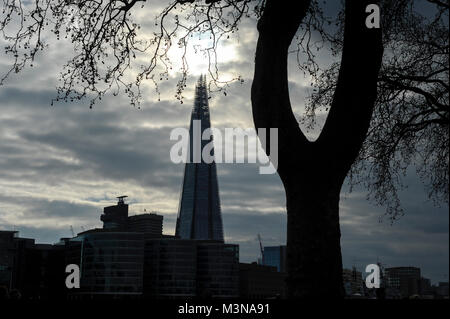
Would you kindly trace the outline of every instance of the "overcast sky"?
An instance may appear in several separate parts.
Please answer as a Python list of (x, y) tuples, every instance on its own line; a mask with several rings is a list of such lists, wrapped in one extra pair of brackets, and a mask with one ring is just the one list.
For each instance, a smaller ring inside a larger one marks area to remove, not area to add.
[[(0, 230), (20, 230), (20, 236), (35, 238), (39, 242), (54, 243), (61, 237), (70, 237), (70, 224), (77, 233), (83, 228), (101, 227), (100, 215), (104, 206), (115, 204), (117, 195), (128, 195), (131, 215), (153, 210), (164, 216), (164, 234), (174, 234), (175, 223), (182, 181), (183, 165), (171, 163), (169, 155), (170, 149), (174, 142), (169, 140), (170, 132), (174, 127), (188, 127), (193, 100), (193, 90), (198, 76), (206, 71), (203, 58), (194, 58), (183, 105), (174, 98), (178, 76), (175, 72), (161, 86), (161, 102), (149, 83), (144, 86), (144, 100), (139, 110), (130, 106), (124, 94), (117, 97), (108, 96), (91, 110), (86, 104), (57, 104), (51, 108), (50, 101), (54, 96), (58, 73), (72, 49), (69, 43), (61, 41), (57, 46), (49, 38), (50, 48), (38, 56), (33, 68), (11, 77), (8, 83), (0, 89)], [(352, 194), (342, 193), (340, 206), (344, 267), (356, 265), (361, 271), (366, 264), (380, 261), (387, 266), (421, 266), (423, 276), (431, 278), (433, 282), (448, 280), (449, 258), (449, 221), (448, 206), (436, 207), (429, 202), (422, 186), (413, 169), (406, 179), (408, 188), (400, 194), (406, 215), (391, 225), (388, 218), (383, 218), (384, 207), (375, 206), (366, 200), (367, 192), (363, 189), (356, 189)], [(226, 242), (240, 244), (240, 259), (244, 262), (254, 261), (260, 256), (257, 235), (260, 232), (264, 246), (286, 244), (286, 215), (284, 191), (278, 175), (259, 175), (256, 164), (218, 164), (219, 185)], [(212, 126), (221, 129), (228, 127), (253, 128), (250, 100), (250, 91), (257, 34), (254, 21), (246, 21), (239, 33), (222, 46), (219, 55), (224, 76), (241, 75), (245, 80), (244, 84), (232, 83), (227, 95), (214, 93), (210, 101)], [(310, 82), (299, 73), (295, 63), (295, 57), (291, 57), (289, 66), (291, 99), (296, 116), (301, 117)], [(0, 57), (0, 73), (5, 72), (11, 60), (2, 53)], [(143, 17), (155, 17), (150, 6), (138, 12)]]

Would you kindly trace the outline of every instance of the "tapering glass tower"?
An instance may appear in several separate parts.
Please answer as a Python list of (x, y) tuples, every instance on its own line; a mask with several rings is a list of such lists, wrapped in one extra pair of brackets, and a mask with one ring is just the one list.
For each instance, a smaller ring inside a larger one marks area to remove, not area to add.
[[(204, 130), (210, 128), (210, 120), (208, 100), (208, 95), (206, 85), (206, 78), (201, 76), (196, 87), (195, 101), (191, 116), (190, 127), (190, 142), (188, 155), (189, 159), (185, 166), (183, 185), (181, 195), (176, 227), (176, 235), (184, 239), (201, 239), (218, 240), (223, 241), (223, 230), (217, 176), (215, 161), (214, 160), (210, 163), (206, 163), (200, 154), (206, 144), (213, 143), (212, 135), (208, 140), (201, 140)], [(212, 148), (209, 154), (214, 155), (214, 149)], [(197, 149), (195, 140), (199, 141)]]

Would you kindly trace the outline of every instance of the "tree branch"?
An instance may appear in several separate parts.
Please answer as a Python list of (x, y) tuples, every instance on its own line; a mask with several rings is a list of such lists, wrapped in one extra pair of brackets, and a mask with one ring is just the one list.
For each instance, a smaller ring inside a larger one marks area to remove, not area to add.
[(374, 1), (346, 0), (345, 19), (344, 43), (340, 69), (335, 92), (329, 113), (323, 129), (317, 141), (321, 146), (327, 149), (326, 153), (331, 165), (329, 170), (339, 172), (343, 171), (347, 172), (356, 158), (359, 152), (368, 130), (376, 99), (378, 73), (381, 65), (383, 49), (380, 29), (368, 29), (365, 24), (366, 15), (365, 7)]
[[(306, 14), (310, 4), (308, 0), (289, 2), (284, 2), (268, 0), (263, 15), (258, 23), (259, 36), (256, 50), (255, 63), (255, 72), (251, 92), (252, 107), (254, 123), (256, 128), (278, 128), (278, 171), (284, 183), (292, 174), (292, 166), (298, 159), (293, 153), (300, 149), (304, 150), (309, 143), (307, 139), (301, 131), (292, 110), (289, 97), (287, 63), (288, 48), (299, 26)], [(270, 147), (266, 146), (266, 153), (270, 154)]]

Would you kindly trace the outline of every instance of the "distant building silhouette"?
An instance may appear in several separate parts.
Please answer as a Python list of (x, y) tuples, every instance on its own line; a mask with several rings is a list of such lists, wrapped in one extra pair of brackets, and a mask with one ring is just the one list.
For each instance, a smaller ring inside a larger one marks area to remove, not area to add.
[(420, 294), (422, 295), (429, 296), (434, 294), (431, 283), (431, 280), (427, 278), (421, 277), (420, 282)]
[(239, 246), (231, 244), (225, 244), (219, 241), (181, 239), (170, 236), (166, 236), (160, 239), (150, 238), (145, 241), (145, 248), (144, 293), (146, 297), (167, 298), (187, 298), (191, 297), (210, 298), (229, 298), (238, 297), (239, 293)]
[(36, 244), (34, 239), (26, 238), (22, 238), (18, 236), (18, 231), (0, 231), (0, 287), (9, 291), (10, 298), (34, 299), (60, 299), (65, 298), (65, 292), (66, 288), (64, 283), (65, 275), (65, 253), (64, 246), (43, 244)]
[[(185, 239), (206, 239), (223, 241), (223, 229), (217, 177), (216, 166), (215, 161), (208, 163), (204, 162), (202, 155), (194, 164), (195, 154), (198, 150), (194, 148), (194, 139), (201, 140), (200, 152), (206, 144), (212, 143), (213, 138), (204, 141), (201, 137), (204, 130), (210, 128), (210, 116), (207, 91), (205, 77), (201, 76), (196, 87), (195, 101), (191, 116), (190, 127), (190, 134), (189, 159), (185, 166), (184, 176), (176, 228), (176, 236)], [(194, 120), (198, 120), (201, 125), (201, 133), (194, 130)], [(210, 154), (214, 154), (213, 148)]]
[(105, 207), (103, 213), (100, 218), (103, 223), (103, 229), (125, 229), (127, 224), (128, 214), (128, 204), (125, 205), (124, 198), (128, 196), (120, 196), (117, 205)]
[(405, 298), (420, 294), (421, 276), (421, 272), (420, 268), (414, 267), (393, 267), (389, 268), (386, 268), (385, 272), (387, 281), (387, 287), (390, 294), (398, 293), (400, 297)]
[(448, 299), (449, 299), (449, 282), (439, 282), (437, 286), (433, 286), (432, 288), (434, 288), (436, 298), (443, 299), (441, 298)]
[(141, 232), (155, 235), (160, 237), (162, 233), (163, 217), (154, 213), (148, 213), (132, 216), (128, 216), (128, 204), (125, 204), (124, 199), (128, 196), (119, 196), (117, 205), (109, 206), (104, 208), (104, 212), (101, 216), (101, 221), (103, 221), (103, 229), (136, 232)]
[(263, 249), (264, 258), (263, 259), (264, 265), (276, 267), (278, 272), (286, 272), (286, 248), (285, 244), (280, 246), (265, 246)]
[[(121, 226), (87, 230), (72, 238), (62, 238), (56, 245), (36, 244), (34, 239), (18, 237), (18, 231), (0, 231), (0, 298), (35, 300), (82, 299), (133, 299), (156, 298), (176, 299), (195, 298), (284, 298), (286, 293), (286, 273), (277, 271), (277, 266), (239, 263), (239, 246), (214, 240), (181, 239), (176, 236), (162, 235), (162, 227), (153, 228), (159, 218), (142, 218), (142, 224), (130, 226), (128, 216), (119, 212), (120, 219), (128, 221)], [(412, 267), (394, 267), (385, 269), (384, 279), (387, 299), (404, 298), (448, 299), (449, 282), (441, 282), (436, 286), (431, 286), (430, 280), (420, 276), (420, 268)], [(347, 295), (351, 298), (363, 298), (367, 294), (361, 272), (354, 269), (343, 269), (343, 280)], [(80, 289), (67, 289), (65, 285), (66, 274), (65, 269), (67, 264), (77, 264), (80, 269)], [(115, 208), (107, 207), (106, 212), (120, 211), (126, 203), (118, 203)], [(162, 216), (151, 214), (160, 218), (162, 223)]]
[(255, 262), (250, 264), (246, 263), (239, 263), (239, 270), (240, 292), (240, 298), (251, 299), (262, 299), (266, 298), (275, 299), (286, 297), (286, 286), (285, 282), (286, 278), (286, 273), (282, 272), (278, 272), (276, 267), (271, 266), (259, 265)]
[(73, 238), (65, 241), (67, 256), (67, 263), (79, 264), (81, 276), (80, 289), (73, 289), (68, 292), (70, 299), (115, 298), (174, 298), (199, 297), (225, 298), (237, 297), (239, 293), (239, 246), (230, 244), (225, 244), (221, 241), (213, 240), (180, 239), (179, 237), (162, 234), (162, 216), (155, 214), (145, 214), (128, 217), (128, 206), (124, 201), (124, 197), (120, 197), (117, 205), (106, 207), (100, 219), (104, 222), (104, 228), (85, 231)]
[(100, 295), (106, 296), (139, 297), (143, 295), (143, 271), (144, 247), (143, 234), (135, 232), (116, 231), (99, 229), (95, 229), (81, 233), (75, 238), (69, 241), (67, 248), (67, 264), (76, 264), (80, 266), (80, 289), (73, 289), (69, 291), (72, 296), (88, 296), (91, 298)]
[(364, 296), (365, 292), (364, 291), (364, 283), (362, 275), (362, 272), (358, 271), (357, 271), (356, 267), (351, 268), (353, 269), (343, 269), (343, 273), (342, 273), (344, 289), (345, 289), (345, 294), (347, 297)]

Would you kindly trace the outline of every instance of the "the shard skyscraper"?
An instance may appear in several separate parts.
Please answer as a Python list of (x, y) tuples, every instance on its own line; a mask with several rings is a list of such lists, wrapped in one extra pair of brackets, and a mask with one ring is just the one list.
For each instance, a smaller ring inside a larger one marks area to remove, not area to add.
[[(215, 160), (209, 163), (205, 162), (202, 156), (195, 156), (194, 153), (200, 154), (206, 144), (212, 143), (212, 136), (206, 140), (200, 140), (196, 150), (194, 139), (199, 140), (204, 130), (210, 128), (210, 117), (208, 101), (208, 96), (205, 77), (201, 76), (196, 87), (195, 101), (191, 116), (190, 127), (190, 142), (188, 155), (189, 160), (185, 165), (184, 178), (182, 188), (176, 227), (176, 235), (183, 239), (193, 239), (216, 240), (223, 241), (223, 229), (217, 177)], [(200, 129), (196, 131), (197, 124), (201, 124)], [(209, 153), (214, 155), (214, 148)]]

